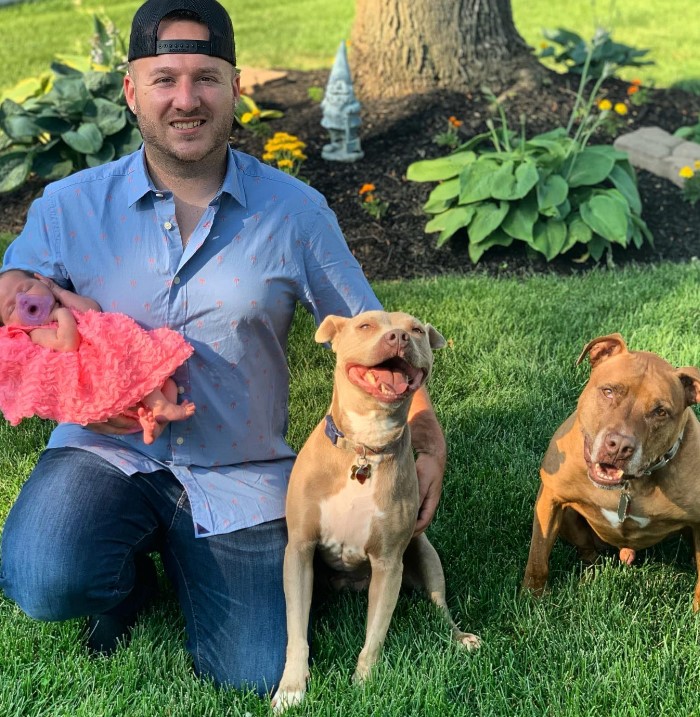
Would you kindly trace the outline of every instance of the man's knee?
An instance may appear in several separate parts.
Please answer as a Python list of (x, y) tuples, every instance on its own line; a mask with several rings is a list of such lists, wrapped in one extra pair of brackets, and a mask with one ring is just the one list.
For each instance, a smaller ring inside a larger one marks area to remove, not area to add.
[(251, 691), (257, 693), (260, 698), (271, 695), (280, 681), (284, 666), (285, 650), (276, 646), (271, 649), (260, 644), (257, 656), (252, 660), (248, 660), (246, 655), (214, 655), (206, 656), (200, 655), (194, 655), (194, 668), (197, 675), (204, 679), (209, 679), (222, 688), (231, 688), (245, 692)]
[(95, 572), (97, 564), (90, 556), (90, 545), (74, 545), (69, 534), (64, 541), (55, 539), (43, 541), (34, 539), (29, 546), (8, 526), (3, 534), (2, 547), (2, 561), (0, 565), (0, 586), (8, 597), (15, 601), (26, 614), (35, 619), (45, 621), (55, 621), (68, 619), (88, 614), (94, 605), (102, 605), (118, 598), (106, 577), (102, 579)]

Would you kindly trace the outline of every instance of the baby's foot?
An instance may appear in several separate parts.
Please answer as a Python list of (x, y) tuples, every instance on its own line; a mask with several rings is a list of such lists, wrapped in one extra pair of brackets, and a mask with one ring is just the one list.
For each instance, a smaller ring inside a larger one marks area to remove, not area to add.
[(162, 432), (164, 426), (156, 421), (154, 413), (149, 409), (141, 406), (138, 410), (138, 419), (143, 429), (143, 440), (146, 445), (152, 444)]

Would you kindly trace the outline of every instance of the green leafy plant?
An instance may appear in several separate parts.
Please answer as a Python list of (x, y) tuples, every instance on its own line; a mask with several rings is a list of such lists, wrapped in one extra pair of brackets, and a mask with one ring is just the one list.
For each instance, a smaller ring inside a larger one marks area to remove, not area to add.
[(104, 22), (94, 15), (94, 32), (90, 58), (64, 56), (51, 64), (51, 73), (43, 73), (39, 78), (27, 78), (3, 95), (0, 107), (0, 192), (9, 192), (21, 186), (32, 173), (49, 181), (62, 178), (82, 168), (99, 165), (137, 149), (142, 140), (134, 118), (127, 110), (123, 92), (123, 69), (125, 65), (125, 49), (116, 29), (109, 21)]
[(447, 128), (442, 132), (433, 137), (433, 142), (438, 145), (454, 149), (462, 143), (459, 134), (459, 128), (462, 126), (463, 122), (454, 116), (450, 116), (447, 121)]
[[(641, 216), (641, 202), (636, 183), (636, 176), (626, 154), (608, 145), (589, 146), (589, 140), (602, 121), (601, 113), (595, 115), (594, 102), (601, 84), (607, 75), (605, 70), (586, 99), (582, 92), (588, 77), (584, 71), (568, 125), (526, 140), (523, 120), (519, 136), (509, 129), (502, 106), (496, 103), (501, 119), (501, 128), (497, 131), (492, 120), (487, 121), (488, 132), (478, 135), (445, 157), (418, 161), (408, 166), (407, 179), (414, 181), (439, 181), (422, 208), (433, 217), (426, 223), (425, 232), (439, 232), (438, 247), (459, 231), (466, 229), (470, 258), (475, 264), (487, 250), (495, 246), (509, 246), (515, 241), (521, 241), (550, 260), (580, 245), (585, 248), (584, 258), (591, 257), (598, 262), (605, 252), (612, 262), (612, 246), (626, 247), (631, 243), (640, 248), (645, 238), (652, 244), (653, 238)], [(574, 131), (574, 117), (582, 118)]]
[(674, 133), (674, 135), (682, 138), (689, 141), (700, 143), (700, 121), (694, 125), (688, 126), (684, 126), (677, 129)]
[(310, 86), (307, 90), (307, 95), (313, 102), (320, 103), (323, 99), (325, 92), (323, 88), (319, 86)]
[(679, 170), (679, 176), (684, 179), (682, 190), (682, 194), (684, 199), (693, 205), (700, 199), (700, 161), (695, 161), (694, 167), (684, 166)]
[(638, 49), (612, 40), (610, 32), (601, 28), (597, 29), (590, 44), (575, 32), (561, 28), (543, 30), (543, 37), (559, 46), (560, 50), (546, 43), (539, 53), (540, 58), (553, 58), (554, 62), (565, 67), (567, 72), (581, 75), (588, 64), (586, 72), (589, 78), (596, 79), (602, 75), (606, 65), (617, 69), (625, 67), (638, 67), (655, 63), (650, 60), (640, 59), (648, 53), (649, 49)]
[(241, 94), (240, 101), (236, 107), (234, 116), (239, 125), (259, 136), (265, 138), (271, 135), (272, 131), (266, 121), (272, 119), (280, 118), (285, 115), (281, 110), (261, 109), (254, 100), (250, 96)]
[(127, 111), (122, 88), (123, 74), (115, 71), (104, 72), (91, 70), (85, 73), (55, 62), (51, 67), (54, 74), (47, 92), (36, 97), (30, 97), (21, 104), (6, 98), (0, 106), (0, 192), (8, 192), (22, 185), (31, 172), (47, 180), (60, 179), (79, 169), (102, 164), (137, 149), (141, 142), (141, 136), (133, 118)]
[(381, 200), (376, 191), (376, 186), (371, 183), (364, 183), (358, 192), (363, 210), (365, 211), (376, 220), (379, 221), (384, 217), (389, 207), (388, 202)]

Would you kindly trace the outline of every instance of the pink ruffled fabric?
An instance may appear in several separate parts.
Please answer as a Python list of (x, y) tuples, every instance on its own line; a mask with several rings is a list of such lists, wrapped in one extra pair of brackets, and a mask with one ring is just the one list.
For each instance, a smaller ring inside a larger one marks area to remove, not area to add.
[(89, 311), (84, 313), (74, 312), (82, 342), (76, 352), (58, 352), (33, 344), (27, 332), (33, 327), (0, 327), (0, 409), (11, 425), (16, 425), (24, 418), (32, 416), (82, 424), (103, 421), (139, 403), (142, 398), (161, 385), (194, 351), (178, 332), (165, 328), (146, 331), (125, 314)]

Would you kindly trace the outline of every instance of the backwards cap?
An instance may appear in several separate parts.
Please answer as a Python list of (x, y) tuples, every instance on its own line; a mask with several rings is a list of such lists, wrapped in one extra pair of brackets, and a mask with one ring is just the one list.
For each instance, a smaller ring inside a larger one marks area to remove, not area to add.
[[(132, 24), (128, 55), (129, 61), (141, 58), (171, 53), (203, 54), (221, 58), (236, 66), (234, 34), (231, 18), (225, 8), (216, 0), (147, 0), (136, 12)], [(164, 18), (179, 11), (187, 11), (197, 16), (197, 21), (207, 26), (209, 33), (209, 40), (205, 41), (199, 40), (179, 39), (159, 41), (157, 37), (159, 24)]]

